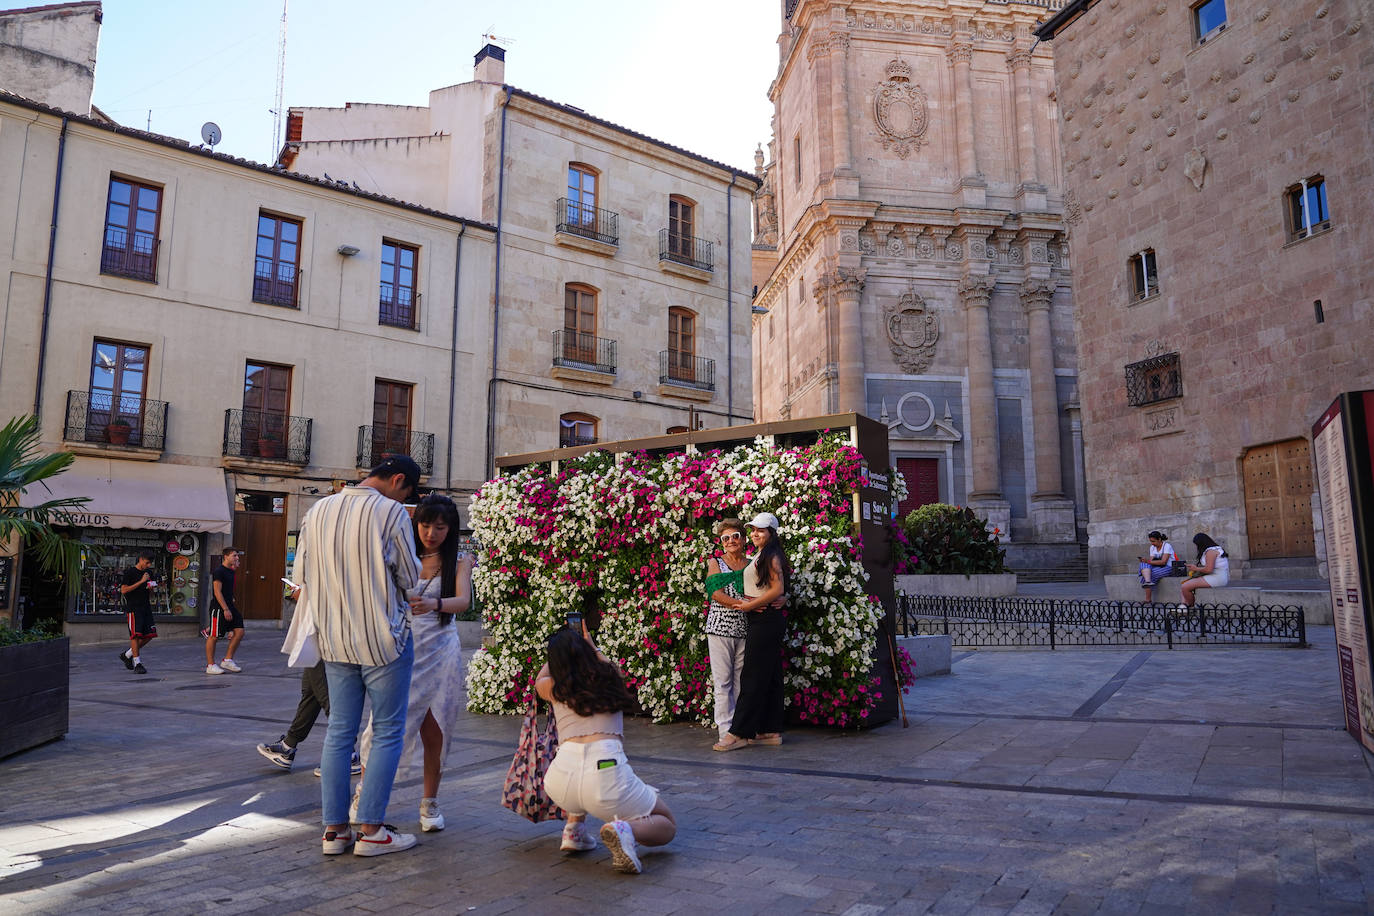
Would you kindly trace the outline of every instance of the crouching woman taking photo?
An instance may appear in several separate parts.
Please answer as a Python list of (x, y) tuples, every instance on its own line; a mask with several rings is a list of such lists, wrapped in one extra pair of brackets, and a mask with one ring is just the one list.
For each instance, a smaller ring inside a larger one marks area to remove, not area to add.
[(584, 823), (587, 813), (605, 821), (599, 834), (610, 852), (615, 870), (636, 875), (642, 870), (636, 846), (663, 846), (672, 840), (677, 829), (673, 815), (654, 787), (645, 784), (631, 769), (622, 746), (624, 713), (636, 704), (617, 667), (596, 649), (584, 625), (579, 624), (580, 631), (572, 626), (558, 630), (548, 642), (548, 660), (538, 673), (535, 686), (538, 695), (552, 704), (559, 737), (558, 751), (545, 776), (544, 787), (550, 799), (569, 815), (560, 847), (566, 852), (595, 849), (595, 842), (587, 833)]

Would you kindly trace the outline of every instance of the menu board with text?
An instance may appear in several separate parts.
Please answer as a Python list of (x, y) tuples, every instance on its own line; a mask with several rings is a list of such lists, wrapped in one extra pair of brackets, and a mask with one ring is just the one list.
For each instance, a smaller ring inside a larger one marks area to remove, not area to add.
[(1337, 398), (1313, 426), (1313, 455), (1323, 518), (1339, 671), (1347, 730), (1368, 749), (1374, 752), (1374, 660), (1371, 656), (1374, 628), (1369, 600), (1371, 568), (1371, 526), (1374, 522), (1374, 478), (1370, 477), (1374, 434), (1369, 421), (1374, 419), (1374, 391), (1344, 393)]

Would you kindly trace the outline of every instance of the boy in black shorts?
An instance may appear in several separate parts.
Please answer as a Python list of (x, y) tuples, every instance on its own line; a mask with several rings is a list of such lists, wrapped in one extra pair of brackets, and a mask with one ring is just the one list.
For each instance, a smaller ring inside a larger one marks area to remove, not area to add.
[[(207, 661), (206, 674), (211, 675), (242, 671), (241, 667), (234, 661), (233, 656), (243, 637), (243, 619), (237, 608), (234, 597), (234, 572), (240, 564), (240, 550), (235, 547), (226, 547), (222, 552), (222, 565), (213, 574), (213, 597), (211, 603), (209, 624), (201, 633), (206, 637), (205, 652)], [(214, 663), (215, 640), (224, 635), (229, 635), (229, 642), (224, 657), (219, 664)]]
[(155, 557), (154, 552), (145, 550), (141, 552), (135, 565), (126, 569), (122, 574), (119, 589), (124, 601), (130, 636), (130, 649), (120, 654), (120, 658), (126, 668), (140, 674), (148, 673), (141, 659), (141, 649), (157, 635), (150, 603), (149, 592), (158, 585), (153, 578), (152, 567)]

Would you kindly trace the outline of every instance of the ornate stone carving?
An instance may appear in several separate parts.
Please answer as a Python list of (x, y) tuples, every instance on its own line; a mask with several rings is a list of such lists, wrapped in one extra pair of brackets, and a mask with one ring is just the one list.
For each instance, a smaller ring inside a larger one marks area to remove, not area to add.
[(1184, 174), (1191, 181), (1195, 188), (1200, 191), (1204, 185), (1207, 162), (1205, 155), (1201, 149), (1194, 147), (1185, 154), (1184, 163)]
[(970, 63), (973, 51), (973, 44), (966, 42), (960, 42), (956, 41), (946, 48), (946, 53), (949, 60), (953, 63)]
[(912, 67), (900, 59), (893, 59), (886, 67), (888, 80), (879, 84), (874, 103), (874, 119), (879, 132), (879, 139), (884, 149), (893, 148), (900, 158), (905, 159), (913, 149), (919, 150), (927, 141), (924, 135), (929, 124), (928, 102), (926, 94), (921, 87), (910, 82)]
[(929, 238), (922, 236), (917, 242), (915, 248), (917, 257), (928, 259), (933, 258), (935, 253), (933, 241)]
[(922, 373), (932, 363), (940, 333), (938, 317), (926, 308), (924, 300), (913, 291), (907, 291), (895, 303), (889, 302), (884, 306), (886, 332), (895, 361), (908, 373)]
[(757, 244), (776, 246), (778, 241), (778, 219), (776, 211), (772, 171), (764, 168), (764, 155), (760, 146), (756, 149), (755, 158), (756, 167), (755, 172), (761, 183), (758, 191), (755, 196), (755, 213), (758, 235)]
[(959, 295), (966, 307), (979, 305), (986, 306), (995, 285), (995, 278), (985, 274), (967, 275), (962, 277), (958, 286)]
[(961, 246), (955, 242), (946, 243), (945, 250), (946, 260), (956, 261), (960, 260), (963, 254)]
[(860, 236), (860, 249), (862, 253), (869, 255), (874, 254), (876, 249), (874, 239), (870, 236), (865, 234)]
[(828, 42), (824, 40), (813, 38), (808, 47), (806, 54), (807, 61), (812, 64), (819, 58), (824, 57), (829, 51)]
[(887, 253), (892, 256), (897, 257), (901, 257), (905, 255), (906, 248), (904, 239), (900, 235), (893, 233), (887, 240)]
[(1032, 278), (1026, 280), (1021, 286), (1021, 301), (1027, 312), (1049, 308), (1058, 284), (1054, 280), (1046, 278)]
[(857, 233), (851, 232), (843, 232), (841, 235), (841, 246), (843, 250), (850, 251), (858, 250), (859, 246), (859, 242)]

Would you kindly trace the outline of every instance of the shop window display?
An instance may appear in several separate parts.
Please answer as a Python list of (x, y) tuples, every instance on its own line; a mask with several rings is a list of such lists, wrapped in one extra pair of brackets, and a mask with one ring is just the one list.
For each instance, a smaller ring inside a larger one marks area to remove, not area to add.
[(151, 571), (159, 586), (150, 596), (154, 615), (198, 619), (200, 613), (204, 535), (184, 532), (93, 528), (80, 529), (79, 540), (98, 548), (99, 555), (88, 561), (82, 572), (81, 586), (73, 606), (73, 616), (78, 619), (94, 616), (125, 613), (119, 591), (120, 578), (124, 569), (135, 564), (140, 551), (151, 548), (157, 556)]

